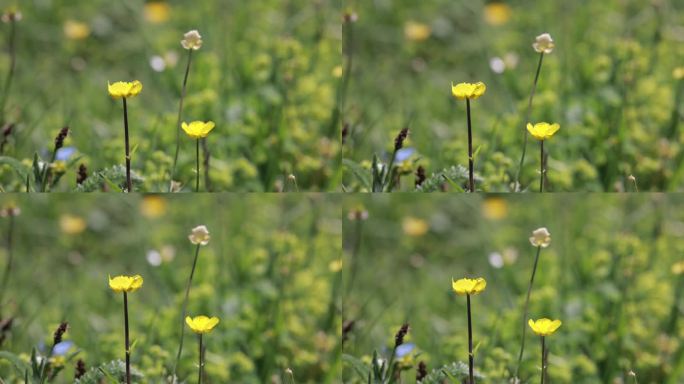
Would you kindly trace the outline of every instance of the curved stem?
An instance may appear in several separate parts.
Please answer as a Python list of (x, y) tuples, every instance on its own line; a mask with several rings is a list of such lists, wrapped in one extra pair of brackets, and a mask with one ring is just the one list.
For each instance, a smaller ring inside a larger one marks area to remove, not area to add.
[[(525, 120), (523, 123), (525, 126), (529, 121), (531, 113), (532, 102), (535, 94), (537, 85), (541, 70), (544, 54), (545, 53), (541, 51), (538, 64), (534, 79), (533, 85), (528, 101)], [(526, 152), (526, 147), (528, 139), (528, 133), (526, 129), (522, 130), (524, 135), (522, 153), (518, 169), (516, 173), (515, 184), (515, 190), (518, 191), (520, 183), (519, 182), (520, 176), (524, 163)]]
[(468, 147), (469, 169), (469, 192), (475, 192), (474, 181), (474, 165), (472, 145), (472, 134), (471, 119), (470, 104), (470, 100), (466, 97), (467, 113), (468, 137)]
[(175, 174), (179, 152), (180, 144), (181, 127), (181, 123), (184, 100), (186, 94), (187, 84), (192, 58), (192, 54), (193, 50), (191, 49), (188, 54), (188, 59), (187, 63), (182, 87), (177, 120), (176, 128), (176, 146), (171, 174), (171, 182), (175, 176)]
[(526, 323), (528, 315), (528, 307), (532, 288), (535, 276), (541, 250), (541, 246), (538, 246), (533, 267), (533, 269), (528, 287), (523, 313), (522, 328), (521, 348), (520, 349), (516, 370), (514, 376), (518, 379), (518, 374), (524, 350), (525, 343), (525, 339), (527, 327)]
[(187, 314), (186, 312), (190, 289), (195, 271), (199, 253), (200, 245), (201, 244), (197, 244), (193, 263), (191, 271), (186, 288), (186, 292), (182, 307), (181, 322), (180, 320), (181, 332), (180, 341), (175, 364), (174, 363), (173, 374), (175, 377), (182, 352), (184, 339), (185, 327), (184, 320)]
[(466, 295), (467, 297), (467, 305), (468, 327), (468, 336), (469, 358), (469, 384), (475, 384), (474, 377), (474, 365), (473, 346), (472, 333), (471, 310), (471, 304), (470, 295)]
[(125, 292), (123, 293), (124, 301), (124, 315), (125, 337), (125, 344), (126, 366), (126, 383), (129, 384), (131, 383), (130, 368), (130, 358), (129, 329), (128, 314), (128, 310), (127, 293)]
[(124, 116), (125, 141), (125, 150), (126, 172), (126, 184), (127, 192), (130, 193), (132, 192), (132, 184), (130, 170), (130, 164), (131, 160), (129, 142), (129, 132), (128, 121), (127, 106), (127, 102), (126, 97), (122, 98), (123, 102)]

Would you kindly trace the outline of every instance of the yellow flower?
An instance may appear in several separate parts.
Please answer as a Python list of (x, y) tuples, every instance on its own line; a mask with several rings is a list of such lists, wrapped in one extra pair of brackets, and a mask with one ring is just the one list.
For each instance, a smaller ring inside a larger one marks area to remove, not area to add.
[(136, 80), (132, 82), (124, 82), (120, 81), (112, 84), (108, 82), (108, 91), (111, 97), (115, 99), (126, 98), (137, 96), (142, 90), (143, 86), (141, 82)]
[(456, 281), (452, 279), (452, 288), (456, 294), (461, 296), (466, 295), (475, 295), (480, 293), (485, 290), (487, 282), (484, 278), (471, 279), (467, 278), (463, 278)]
[(109, 286), (113, 291), (118, 293), (125, 292), (134, 292), (143, 286), (143, 278), (139, 275), (129, 276), (121, 275), (113, 278), (109, 275)]
[(166, 199), (158, 195), (146, 195), (143, 199), (140, 205), (140, 211), (143, 216), (149, 218), (156, 218), (162, 216), (166, 211)]
[(547, 318), (543, 318), (535, 321), (529, 318), (528, 324), (534, 333), (540, 336), (547, 336), (551, 335), (561, 326), (562, 322), (559, 320), (551, 320)]
[(424, 235), (429, 230), (429, 224), (424, 220), (418, 218), (410, 217), (405, 217), (402, 221), (402, 228), (404, 233), (409, 236), (416, 237)]
[(343, 74), (343, 69), (341, 65), (339, 65), (334, 67), (332, 73), (333, 77), (337, 78), (341, 78)]
[(487, 23), (494, 26), (502, 25), (506, 23), (510, 18), (512, 12), (510, 7), (507, 4), (499, 2), (493, 2), (486, 5), (484, 9), (484, 18)]
[(473, 83), (461, 83), (454, 85), (452, 82), (452, 94), (455, 98), (459, 100), (468, 99), (477, 99), (485, 93), (486, 89), (486, 85), (481, 82), (471, 84)]
[(549, 246), (551, 241), (551, 236), (549, 232), (544, 226), (533, 231), (532, 236), (528, 239), (533, 246), (545, 248)]
[(411, 21), (405, 22), (404, 30), (404, 34), (406, 39), (410, 41), (414, 41), (418, 42), (423, 41), (430, 37), (431, 33), (431, 27), (425, 24), (417, 22)]
[(82, 40), (86, 38), (90, 35), (90, 27), (85, 23), (77, 21), (71, 20), (67, 20), (64, 24), (63, 30), (65, 35), (68, 39), (75, 40)]
[(682, 67), (678, 67), (673, 70), (673, 77), (678, 80), (684, 79), (684, 66), (680, 66)]
[(508, 212), (508, 206), (506, 200), (500, 197), (489, 197), (484, 200), (482, 210), (484, 217), (493, 220), (500, 220), (506, 217)]
[(677, 275), (681, 275), (684, 274), (684, 261), (681, 261), (674, 264), (673, 264), (671, 269), (673, 274)]
[(530, 134), (536, 139), (542, 141), (546, 139), (550, 138), (559, 130), (560, 126), (558, 123), (551, 124), (544, 122), (540, 122), (542, 123), (537, 123), (533, 125), (530, 123), (527, 124), (527, 129)]
[(152, 2), (146, 2), (144, 10), (144, 16), (147, 21), (151, 23), (156, 24), (163, 23), (169, 19), (170, 11), (170, 7), (167, 2), (159, 1), (154, 1)]
[(185, 320), (187, 325), (190, 327), (193, 332), (200, 334), (209, 333), (219, 322), (219, 317), (212, 317), (210, 318), (203, 315), (192, 318), (188, 315)]
[(182, 122), (182, 128), (186, 133), (190, 137), (196, 139), (203, 138), (207, 136), (211, 130), (215, 127), (215, 123), (211, 121), (205, 122), (199, 121), (195, 121), (190, 123)]
[(184, 34), (184, 38), (181, 42), (182, 48), (189, 50), (198, 50), (201, 48), (203, 41), (201, 36), (197, 30), (192, 30)]
[(86, 229), (87, 225), (86, 221), (82, 217), (66, 214), (60, 217), (59, 221), (59, 225), (62, 232), (68, 235), (74, 235), (82, 233)]
[(547, 54), (552, 52), (555, 45), (549, 33), (545, 33), (536, 37), (535, 41), (532, 45), (535, 51), (540, 53), (542, 52)]
[(192, 229), (191, 233), (188, 237), (192, 244), (198, 245), (207, 245), (210, 239), (210, 234), (206, 226), (201, 225)]
[(329, 263), (329, 271), (334, 273), (337, 272), (341, 271), (343, 266), (343, 262), (342, 259), (337, 259), (339, 260), (333, 260), (333, 261)]

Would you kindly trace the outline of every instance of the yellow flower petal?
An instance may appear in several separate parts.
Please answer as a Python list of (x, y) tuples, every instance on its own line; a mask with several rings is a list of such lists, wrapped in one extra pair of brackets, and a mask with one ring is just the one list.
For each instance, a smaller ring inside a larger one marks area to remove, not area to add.
[(535, 139), (540, 140), (545, 140), (550, 138), (560, 129), (560, 125), (556, 123), (550, 124), (545, 122), (541, 122), (533, 125), (530, 123), (527, 124), (527, 130)]
[(185, 320), (186, 324), (190, 327), (192, 331), (199, 334), (203, 334), (212, 331), (215, 326), (219, 323), (219, 317), (209, 317), (202, 315), (193, 318), (188, 315)]
[(124, 275), (120, 275), (113, 278), (109, 275), (109, 286), (113, 291), (118, 293), (125, 292), (134, 292), (143, 286), (143, 279), (140, 275), (128, 276)]
[(215, 126), (215, 123), (211, 121), (205, 122), (199, 121), (195, 121), (190, 123), (182, 122), (181, 127), (186, 134), (190, 137), (194, 139), (198, 139), (206, 137), (209, 133)]
[(452, 94), (457, 100), (469, 99), (473, 100), (478, 98), (484, 94), (486, 90), (486, 85), (481, 82), (476, 83), (459, 83), (455, 85), (452, 82)]
[(542, 318), (535, 321), (531, 319), (528, 320), (528, 324), (535, 334), (542, 336), (548, 336), (553, 334), (563, 323), (559, 320), (553, 320), (546, 318)]
[(127, 98), (136, 96), (142, 91), (143, 87), (142, 82), (136, 80), (132, 82), (123, 82), (121, 81), (113, 83), (108, 83), (108, 91), (111, 97), (115, 99)]
[(456, 294), (461, 296), (466, 295), (475, 295), (480, 293), (485, 290), (487, 282), (484, 278), (471, 279), (467, 278), (463, 278), (458, 280), (452, 280), (452, 288)]

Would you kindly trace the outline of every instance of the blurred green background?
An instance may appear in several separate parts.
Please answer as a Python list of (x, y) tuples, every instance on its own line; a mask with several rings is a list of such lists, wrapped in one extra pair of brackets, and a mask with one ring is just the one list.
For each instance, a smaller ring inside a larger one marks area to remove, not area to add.
[[(344, 201), (345, 212), (364, 211), (368, 220), (344, 220), (344, 324), (355, 321), (343, 348), (345, 357), (344, 383), (365, 383), (349, 362), (358, 359), (368, 365), (374, 349), (386, 360), (394, 344), (394, 336), (403, 322), (410, 322), (409, 342), (414, 347), (399, 360), (406, 368), (400, 382), (414, 382), (416, 364), (423, 360), (431, 371), (451, 362), (468, 360), (466, 300), (452, 293), (450, 278), (483, 277), (489, 282), (485, 291), (472, 299), (476, 371), (486, 375), (485, 383), (508, 383), (517, 362), (521, 335), (522, 309), (536, 251), (528, 239), (534, 229), (547, 226), (552, 238), (550, 246), (542, 250), (530, 302), (530, 318), (560, 318), (564, 325), (547, 340), (550, 352), (548, 373), (550, 383), (635, 383), (629, 372), (634, 371), (639, 383), (675, 384), (684, 382), (684, 224), (684, 195), (554, 194), (541, 199), (523, 195), (460, 196), (400, 194), (391, 196), (349, 197)], [(528, 329), (521, 373), (524, 384), (539, 382), (539, 339)]]
[[(0, 204), (15, 203), (21, 210), (14, 227), (14, 265), (0, 308), (0, 319), (14, 318), (12, 328), (2, 333), (4, 340), (0, 348), (26, 359), (34, 346), (44, 354), (51, 344), (53, 332), (62, 320), (70, 323), (65, 339), (73, 343), (68, 353), (77, 352), (89, 368), (124, 357), (122, 297), (108, 289), (107, 274), (141, 274), (145, 285), (129, 297), (133, 367), (145, 375), (144, 383), (162, 383), (175, 359), (178, 346), (181, 306), (196, 247), (187, 238), (192, 228), (203, 223), (211, 232), (210, 244), (201, 248), (188, 306), (189, 314), (217, 315), (222, 321), (212, 333), (205, 335), (207, 383), (291, 383), (285, 369), (292, 369), (296, 383), (334, 383), (339, 376), (340, 326), (341, 240), (340, 199), (334, 195), (309, 194), (292, 197), (281, 195), (245, 196), (239, 195), (152, 196), (112, 196), (72, 198), (62, 194), (48, 197), (2, 197)], [(197, 376), (197, 339), (188, 329), (179, 371), (181, 379), (193, 382)], [(8, 359), (0, 358), (0, 377), (8, 384), (23, 381)], [(0, 218), (1, 266), (3, 273), (7, 261), (6, 239), (10, 218)], [(75, 359), (66, 364), (55, 383), (72, 383)]]
[[(532, 47), (535, 37), (548, 31), (556, 42), (554, 51), (545, 55), (530, 120), (560, 123), (560, 131), (545, 145), (548, 152), (548, 189), (555, 191), (621, 191), (635, 188), (627, 176), (635, 175), (640, 190), (664, 191), (683, 190), (684, 176), (681, 123), (684, 115), (684, 53), (684, 2), (671, 0), (541, 1), (522, 0), (482, 1), (347, 0), (345, 12), (356, 15), (357, 21), (345, 24), (345, 66), (351, 54), (352, 66), (344, 111), (347, 135), (343, 150), (346, 167), (344, 182), (346, 190), (365, 190), (355, 173), (355, 165), (368, 169), (374, 153), (385, 163), (389, 161), (394, 138), (404, 126), (411, 130), (406, 146), (414, 150), (402, 155), (402, 190), (414, 190), (414, 171), (421, 164), (429, 176), (458, 165), (467, 165), (467, 134), (465, 102), (452, 99), (450, 83), (483, 81), (487, 86), (486, 94), (472, 103), (472, 112), (476, 173), (480, 178), (478, 189), (486, 191), (511, 191), (522, 150), (525, 111), (539, 57)], [(531, 139), (521, 177), (522, 188), (534, 186), (539, 177), (539, 143)], [(445, 173), (462, 185), (464, 177), (454, 170)]]
[[(185, 31), (199, 29), (205, 45), (193, 54), (183, 120), (214, 120), (217, 126), (207, 139), (211, 160), (211, 191), (271, 191), (288, 188), (286, 176), (294, 173), (300, 190), (336, 190), (341, 174), (335, 103), (340, 57), (339, 9), (332, 0), (172, 1), (145, 2), (141, 0), (103, 1), (34, 0), (1, 2), (3, 7), (16, 4), (24, 17), (17, 24), (17, 69), (7, 103), (5, 122), (17, 124), (4, 147), (4, 156), (30, 164), (35, 152), (47, 161), (60, 127), (70, 125), (72, 132), (66, 145), (74, 149), (66, 163), (66, 174), (53, 190), (74, 191), (78, 163), (85, 163), (92, 177), (96, 171), (118, 183), (122, 175), (111, 168), (124, 162), (122, 109), (121, 102), (111, 100), (107, 92), (107, 82), (140, 80), (145, 87), (140, 95), (129, 101), (133, 171), (144, 180), (136, 184), (137, 191), (167, 191), (175, 147), (178, 101), (188, 53), (179, 45)], [(177, 179), (192, 188), (194, 180), (195, 142), (183, 134)], [(3, 157), (0, 182), (4, 190), (22, 190), (24, 181)], [(0, 72), (3, 83), (9, 67), (8, 44), (10, 25), (2, 22), (0, 33)], [(87, 188), (97, 189), (101, 182)]]

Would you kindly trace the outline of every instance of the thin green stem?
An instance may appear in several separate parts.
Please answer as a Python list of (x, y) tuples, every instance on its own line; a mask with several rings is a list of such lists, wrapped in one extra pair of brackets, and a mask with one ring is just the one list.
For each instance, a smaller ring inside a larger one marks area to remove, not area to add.
[(201, 245), (197, 243), (195, 254), (191, 271), (186, 288), (186, 292), (182, 307), (182, 312), (180, 322), (181, 334), (180, 339), (179, 346), (175, 363), (173, 369), (173, 375), (176, 376), (178, 366), (182, 352), (183, 346), (185, 329), (185, 325), (184, 320), (187, 314), (187, 307), (189, 296), (190, 289), (196, 266), (198, 259), (199, 251)]
[(129, 384), (131, 383), (130, 368), (130, 355), (129, 332), (128, 309), (127, 293), (123, 291), (124, 303), (124, 317), (125, 337), (126, 373), (126, 383)]
[(0, 123), (4, 124), (5, 120), (5, 108), (15, 71), (16, 65), (16, 21), (13, 17), (10, 23), (9, 45), (10, 65), (7, 76), (5, 82), (2, 99), (0, 106), (0, 115), (1, 113)]
[(472, 129), (471, 120), (470, 103), (470, 99), (466, 97), (467, 113), (468, 137), (468, 147), (469, 169), (469, 192), (475, 192), (474, 175), (474, 164), (472, 144)]
[(124, 116), (125, 141), (125, 150), (126, 172), (126, 192), (131, 194), (132, 190), (132, 185), (130, 169), (131, 167), (131, 161), (129, 141), (129, 127), (128, 123), (127, 102), (126, 97), (122, 98), (123, 102)]
[(526, 298), (524, 306), (522, 324), (522, 329), (521, 346), (518, 359), (517, 365), (514, 376), (518, 379), (518, 375), (521, 364), (523, 354), (524, 350), (527, 325), (528, 309), (531, 292), (535, 276), (541, 250), (541, 246), (538, 246), (533, 267), (533, 269), (528, 287)]
[(546, 363), (547, 365), (546, 358), (545, 337), (541, 335), (541, 349), (542, 355), (541, 384), (544, 384), (545, 380), (546, 372)]
[(196, 192), (199, 192), (200, 174), (200, 159), (199, 155), (200, 139), (197, 139), (196, 142), (196, 189), (195, 187)]
[(203, 372), (204, 364), (203, 341), (203, 336), (200, 332), (199, 337), (199, 369), (198, 384), (202, 383)]
[(2, 306), (3, 301), (6, 290), (11, 274), (13, 258), (13, 243), (14, 221), (14, 215), (10, 212), (9, 219), (9, 226), (7, 234), (7, 238), (6, 247), (8, 257), (6, 266), (3, 277), (2, 284), (0, 291), (0, 306)]
[[(174, 179), (176, 170), (180, 146), (181, 128), (181, 123), (184, 100), (186, 94), (187, 84), (190, 69), (191, 65), (192, 57), (193, 50), (191, 49), (188, 54), (188, 59), (186, 67), (185, 72), (181, 93), (178, 112), (176, 128), (176, 145), (173, 164), (171, 174), (171, 182)], [(169, 191), (171, 191), (171, 185), (170, 187)]]
[(539, 192), (542, 193), (545, 179), (546, 168), (544, 152), (544, 140), (541, 140), (540, 151), (540, 185)]
[(471, 299), (469, 294), (465, 296), (467, 296), (467, 305), (468, 327), (468, 337), (469, 359), (469, 384), (475, 384), (474, 375), (474, 364), (473, 345), (472, 332), (471, 309)]
[[(528, 104), (526, 112), (525, 119), (523, 123), (526, 126), (530, 119), (533, 99), (536, 92), (537, 85), (541, 70), (544, 54), (545, 53), (541, 51), (537, 68), (535, 75), (532, 89), (528, 100)], [(528, 140), (528, 133), (525, 128), (523, 131), (523, 144), (522, 153), (515, 179), (515, 183), (514, 187), (516, 191), (519, 190), (520, 184), (520, 176), (524, 163), (526, 152), (526, 148)]]
[(45, 192), (47, 191), (47, 187), (48, 179), (50, 171), (50, 167), (55, 161), (56, 159), (57, 149), (56, 147), (53, 151), (49, 162), (44, 164), (43, 170), (43, 174), (41, 182), (41, 192)]

